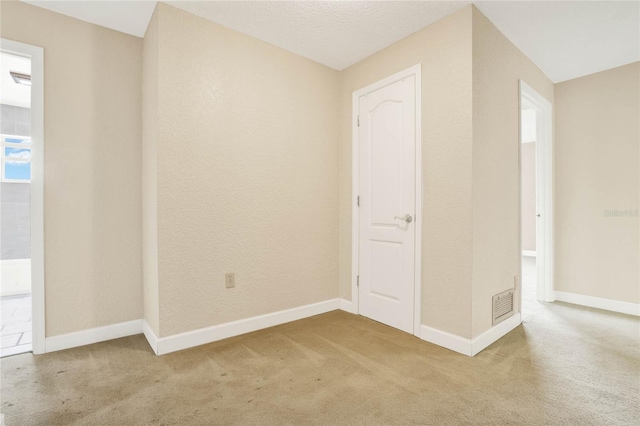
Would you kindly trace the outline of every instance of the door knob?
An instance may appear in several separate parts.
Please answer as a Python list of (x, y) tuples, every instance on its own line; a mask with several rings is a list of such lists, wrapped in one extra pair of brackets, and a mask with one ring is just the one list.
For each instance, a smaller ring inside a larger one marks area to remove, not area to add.
[(410, 214), (407, 214), (403, 217), (399, 217), (397, 216), (393, 218), (396, 219), (397, 219), (405, 221), (407, 223), (411, 223), (413, 220), (412, 216)]

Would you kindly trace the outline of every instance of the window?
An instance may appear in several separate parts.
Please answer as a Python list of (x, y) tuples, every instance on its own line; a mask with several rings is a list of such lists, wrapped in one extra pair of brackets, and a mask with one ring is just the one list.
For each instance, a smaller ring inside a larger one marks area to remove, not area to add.
[(2, 182), (20, 182), (29, 183), (31, 178), (31, 140), (29, 137), (5, 135), (0, 135), (1, 145), (1, 164), (0, 173)]

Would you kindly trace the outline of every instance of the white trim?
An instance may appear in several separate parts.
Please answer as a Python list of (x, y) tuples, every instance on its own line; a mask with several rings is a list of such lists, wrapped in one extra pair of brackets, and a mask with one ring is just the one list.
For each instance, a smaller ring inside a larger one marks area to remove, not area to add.
[(359, 98), (369, 93), (412, 75), (415, 75), (415, 110), (416, 118), (415, 122), (416, 130), (415, 138), (416, 146), (415, 157), (416, 164), (415, 175), (416, 183), (415, 190), (416, 194), (414, 220), (415, 225), (414, 278), (414, 315), (413, 334), (417, 336), (420, 334), (422, 301), (421, 296), (422, 220), (423, 209), (422, 190), (422, 116), (421, 101), (422, 97), (421, 80), (421, 65), (420, 63), (356, 91), (352, 95), (352, 235), (352, 313), (359, 314), (359, 291), (356, 278), (359, 274), (359, 219), (357, 197), (359, 193), (359, 134), (357, 122), (359, 113)]
[[(248, 318), (191, 331), (170, 336), (157, 338), (157, 355), (162, 355), (177, 351), (194, 347), (232, 337), (282, 324), (321, 314), (339, 309), (340, 305), (338, 298), (290, 309)], [(153, 348), (155, 342), (149, 341)]]
[(521, 313), (517, 313), (486, 331), (474, 339), (469, 339), (430, 327), (422, 325), (419, 337), (423, 340), (462, 354), (469, 356), (474, 356), (510, 332), (521, 324)]
[(472, 356), (474, 356), (504, 336), (517, 327), (522, 323), (520, 313), (515, 313), (513, 316), (501, 322), (478, 336), (472, 340)]
[(353, 313), (353, 305), (351, 301), (344, 299), (340, 298), (339, 301), (339, 309), (350, 313)]
[(158, 338), (149, 325), (145, 320), (142, 320), (142, 331), (151, 348), (156, 355), (158, 355)]
[(525, 82), (520, 79), (520, 102), (530, 105), (538, 111), (537, 129), (536, 160), (536, 203), (538, 216), (536, 222), (536, 239), (537, 299), (546, 302), (554, 302), (554, 273), (553, 252), (554, 248), (553, 185), (553, 120), (551, 103)]
[(460, 336), (423, 325), (421, 327), (419, 338), (426, 341), (464, 355), (472, 356), (472, 349), (471, 340)]
[(120, 323), (83, 330), (66, 334), (46, 338), (46, 353), (67, 349), (96, 343), (138, 334), (142, 333), (143, 325), (143, 321), (139, 319)]
[(201, 345), (282, 324), (340, 309), (350, 312), (351, 303), (343, 299), (331, 299), (326, 301), (231, 322), (161, 338), (157, 337), (147, 322), (141, 319), (94, 328), (46, 338), (46, 352), (52, 352), (91, 344), (143, 333), (150, 345), (155, 355), (161, 355)]
[(566, 292), (556, 291), (555, 294), (555, 300), (557, 301), (579, 305), (621, 313), (637, 316), (640, 316), (640, 304), (626, 302), (603, 298), (589, 296)]
[(524, 250), (522, 250), (522, 256), (532, 257), (536, 257), (537, 255), (536, 251)]
[(32, 337), (33, 353), (38, 354), (44, 353), (46, 348), (45, 337), (45, 283), (44, 252), (44, 114), (44, 52), (42, 48), (2, 38), (0, 42), (0, 50), (31, 58), (31, 146), (32, 150), (31, 167), (31, 210), (30, 214), (31, 254), (32, 319)]
[(416, 140), (415, 159), (416, 163), (415, 172), (416, 185), (414, 222), (415, 220), (415, 250), (414, 257), (415, 261), (414, 266), (415, 275), (414, 294), (414, 335), (418, 336), (420, 332), (422, 307), (422, 271), (421, 267), (422, 263), (422, 228), (423, 200), (422, 195), (423, 191), (422, 178), (422, 109), (421, 64), (417, 64), (415, 73), (416, 91), (415, 97), (416, 107)]
[(359, 313), (359, 289), (357, 280), (359, 273), (359, 208), (358, 204), (359, 190), (359, 128), (358, 124), (359, 108), (359, 92), (353, 92), (352, 97), (352, 195), (352, 230), (351, 234), (352, 242), (352, 265), (351, 269), (352, 275), (351, 295), (352, 311), (355, 315)]

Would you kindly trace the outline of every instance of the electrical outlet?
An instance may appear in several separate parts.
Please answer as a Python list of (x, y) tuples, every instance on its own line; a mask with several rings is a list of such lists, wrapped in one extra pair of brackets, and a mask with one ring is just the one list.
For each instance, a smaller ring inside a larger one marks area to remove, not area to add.
[(231, 288), (235, 287), (235, 273), (226, 273), (225, 276), (225, 282), (226, 288)]

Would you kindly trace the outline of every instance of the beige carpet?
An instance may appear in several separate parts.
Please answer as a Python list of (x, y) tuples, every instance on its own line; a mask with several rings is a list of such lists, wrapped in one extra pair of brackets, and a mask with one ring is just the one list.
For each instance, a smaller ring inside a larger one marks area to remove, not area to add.
[(154, 356), (142, 335), (40, 356), (26, 354), (2, 359), (2, 409), (8, 425), (111, 425), (176, 424), (303, 425), (307, 424), (392, 425), (426, 424), (439, 425), (476, 424), (496, 425), (519, 424), (542, 425), (639, 425), (640, 413), (640, 350), (638, 318), (558, 303), (550, 305), (536, 304), (530, 308), (524, 324), (474, 358), (460, 355), (362, 317), (338, 311), (161, 357)]

